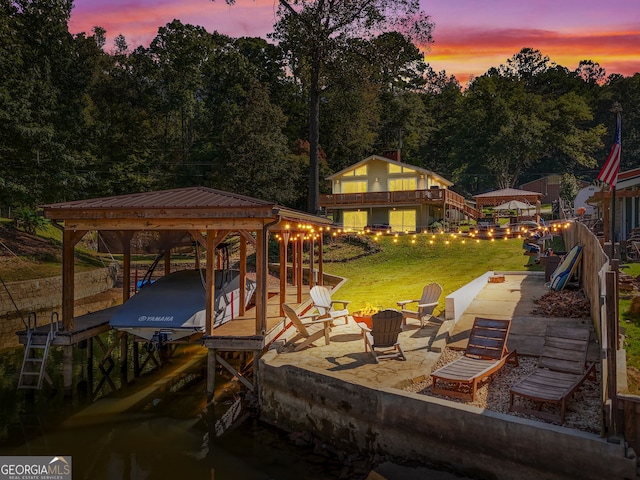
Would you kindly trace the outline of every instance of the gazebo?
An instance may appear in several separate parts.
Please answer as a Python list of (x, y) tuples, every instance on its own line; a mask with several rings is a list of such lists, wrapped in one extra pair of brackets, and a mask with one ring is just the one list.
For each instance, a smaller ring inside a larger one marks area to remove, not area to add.
[[(76, 343), (93, 338), (108, 327), (108, 316), (103, 315), (102, 320), (83, 325), (80, 319), (74, 319), (74, 248), (89, 231), (107, 232), (119, 244), (116, 253), (123, 254), (123, 303), (130, 297), (132, 240), (137, 232), (153, 232), (159, 239), (157, 247), (165, 253), (165, 275), (170, 272), (170, 255), (176, 239), (188, 239), (206, 250), (206, 327), (201, 341), (209, 350), (209, 370), (214, 372), (216, 351), (251, 351), (258, 354), (286, 328), (281, 303), (289, 302), (304, 308), (303, 281), (308, 276), (307, 289), (317, 282), (323, 284), (322, 257), (322, 231), (330, 226), (331, 220), (258, 199), (204, 187), (189, 187), (43, 205), (44, 216), (63, 230), (62, 305), (62, 330), (52, 344), (65, 346), (65, 389), (70, 387), (71, 357), (70, 348)], [(245, 312), (243, 303), (236, 320), (213, 330), (213, 319), (215, 291), (216, 247), (231, 235), (237, 235), (239, 239), (241, 286), (246, 280), (248, 243), (255, 248), (256, 281), (255, 308)], [(273, 232), (281, 238), (279, 267), (280, 287), (278, 292), (268, 292), (268, 238)], [(308, 269), (303, 269), (303, 243), (310, 244)], [(319, 243), (318, 257), (314, 258), (314, 242)], [(211, 373), (208, 394), (214, 392)], [(290, 250), (290, 267), (287, 257)]]
[(507, 188), (484, 193), (473, 196), (476, 203), (476, 207), (480, 212), (486, 206), (495, 207), (511, 201), (518, 201), (535, 207), (535, 221), (540, 222), (541, 206), (540, 199), (543, 195), (542, 193), (517, 189), (511, 188)]

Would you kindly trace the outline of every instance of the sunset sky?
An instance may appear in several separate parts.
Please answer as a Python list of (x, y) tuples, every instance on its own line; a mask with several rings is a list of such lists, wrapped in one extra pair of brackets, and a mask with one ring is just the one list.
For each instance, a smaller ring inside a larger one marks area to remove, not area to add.
[[(552, 61), (573, 70), (580, 60), (593, 60), (606, 69), (607, 74), (618, 73), (627, 76), (640, 71), (640, 2), (636, 0), (459, 0), (421, 0), (422, 7), (435, 23), (434, 41), (425, 58), (434, 70), (455, 75), (462, 84), (472, 75), (482, 75), (491, 67), (497, 67), (525, 47), (537, 48)], [(220, 0), (214, 2), (207, 0), (75, 0), (69, 27), (71, 33), (90, 32), (93, 26), (101, 26), (107, 30), (108, 43), (106, 49), (111, 51), (115, 35), (123, 34), (131, 47), (148, 46), (160, 27), (177, 18), (183, 23), (202, 26), (209, 32), (217, 31), (232, 37), (251, 36), (266, 37), (276, 20), (277, 0), (237, 0), (233, 7)]]

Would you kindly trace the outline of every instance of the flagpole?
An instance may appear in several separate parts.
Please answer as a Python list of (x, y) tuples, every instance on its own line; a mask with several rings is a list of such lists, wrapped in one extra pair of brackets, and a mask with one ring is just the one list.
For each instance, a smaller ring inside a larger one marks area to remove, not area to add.
[[(615, 253), (616, 239), (616, 181), (611, 188), (611, 229), (611, 258), (617, 258)], [(616, 122), (616, 131), (621, 121), (621, 113), (622, 109), (621, 105), (617, 102), (615, 102), (611, 110), (615, 114)]]
[[(617, 384), (618, 373), (617, 368), (617, 352), (620, 347), (619, 342), (619, 313), (618, 309), (619, 301), (619, 268), (620, 258), (615, 255), (615, 232), (616, 218), (615, 214), (616, 190), (618, 171), (616, 171), (611, 191), (611, 255), (611, 268), (613, 275), (607, 276), (607, 302), (612, 302), (611, 306), (607, 305), (607, 312), (605, 324), (607, 335), (607, 372), (608, 376), (607, 389), (611, 409), (610, 424), (610, 435), (615, 437), (619, 435), (619, 428), (617, 414), (618, 409)], [(621, 144), (621, 116), (622, 108), (619, 103), (615, 102), (611, 110), (615, 114), (616, 122), (616, 143)], [(618, 145), (618, 169), (621, 162), (621, 145)], [(609, 293), (611, 286), (613, 291)]]

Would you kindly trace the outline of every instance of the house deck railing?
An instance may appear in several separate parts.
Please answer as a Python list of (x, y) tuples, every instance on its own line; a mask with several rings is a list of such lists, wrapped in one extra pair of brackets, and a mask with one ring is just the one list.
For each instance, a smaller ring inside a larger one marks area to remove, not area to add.
[(427, 190), (393, 191), (335, 194), (328, 194), (320, 195), (320, 206), (324, 208), (357, 207), (362, 207), (384, 205), (440, 204), (444, 207), (457, 209), (462, 211), (469, 217), (475, 219), (478, 217), (478, 211), (467, 204), (464, 197), (455, 192), (445, 189), (431, 189)]

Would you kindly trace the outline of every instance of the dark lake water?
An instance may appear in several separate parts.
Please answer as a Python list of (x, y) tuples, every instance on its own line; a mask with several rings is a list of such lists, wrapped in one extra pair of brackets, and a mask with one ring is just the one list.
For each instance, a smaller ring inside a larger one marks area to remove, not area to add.
[[(238, 397), (238, 390), (226, 375), (216, 376), (216, 385), (222, 394), (213, 411), (206, 406), (206, 381), (197, 372), (203, 368), (197, 368), (185, 376), (184, 387), (167, 393), (158, 393), (135, 407), (114, 413), (125, 399), (166, 373), (166, 369), (148, 373), (125, 388), (105, 395), (94, 404), (80, 388), (86, 378), (87, 350), (74, 348), (74, 395), (65, 397), (62, 391), (62, 351), (58, 347), (51, 350), (48, 370), (56, 388), (45, 385), (41, 391), (16, 390), (23, 356), (23, 347), (0, 351), (0, 456), (71, 456), (73, 480), (167, 479), (210, 480), (361, 480), (367, 477), (378, 458), (337, 451), (304, 432), (285, 433), (258, 420), (254, 415), (217, 438), (215, 424)], [(454, 480), (458, 477), (442, 472), (421, 467), (419, 471), (403, 471), (387, 478), (403, 478), (437, 480)], [(189, 360), (189, 353), (179, 350), (168, 361), (173, 367)], [(87, 416), (97, 406), (101, 407), (98, 412)], [(386, 464), (381, 466), (396, 469), (396, 465)]]
[[(22, 348), (0, 351), (0, 455), (55, 455), (73, 457), (73, 479), (199, 479), (216, 480), (309, 479), (366, 478), (366, 467), (355, 468), (348, 457), (339, 458), (321, 445), (298, 445), (286, 434), (251, 417), (217, 439), (211, 415), (206, 413), (205, 380), (196, 380), (185, 389), (160, 396), (126, 413), (95, 415), (88, 420), (78, 421), (77, 415), (92, 404), (76, 391), (71, 398), (64, 396), (60, 387), (55, 391), (47, 386), (37, 392), (16, 389), (23, 353)], [(52, 349), (53, 360), (49, 370), (56, 385), (61, 385), (61, 377), (55, 362), (60, 360), (61, 354)], [(230, 398), (216, 406), (218, 418), (234, 400)], [(82, 365), (74, 367), (74, 376), (81, 378), (84, 372)], [(229, 380), (223, 378), (219, 383), (229, 385)], [(114, 399), (98, 400), (106, 405)]]

